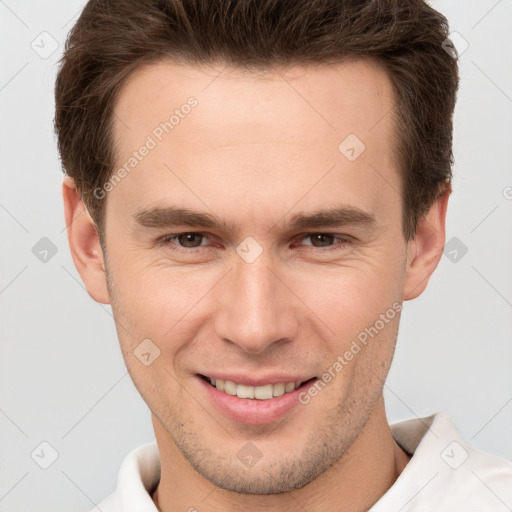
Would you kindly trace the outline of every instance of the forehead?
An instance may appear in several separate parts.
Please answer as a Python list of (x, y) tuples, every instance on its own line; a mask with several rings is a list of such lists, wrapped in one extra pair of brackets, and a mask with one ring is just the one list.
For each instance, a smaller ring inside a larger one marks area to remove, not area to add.
[[(236, 116), (246, 125), (256, 126), (262, 118), (261, 113), (269, 114), (266, 124), (283, 125), (297, 113), (304, 114), (303, 122), (296, 125), (290, 136), (295, 137), (301, 129), (307, 131), (310, 136), (321, 135), (328, 128), (339, 136), (350, 128), (364, 138), (367, 131), (371, 130), (393, 106), (394, 98), (391, 83), (386, 73), (377, 62), (370, 60), (348, 60), (335, 64), (317, 64), (259, 69), (232, 68), (221, 62), (216, 64), (196, 66), (169, 61), (144, 65), (129, 76), (119, 93), (115, 109), (116, 115), (115, 123), (116, 132), (129, 142), (130, 138), (123, 128), (131, 131), (132, 123), (148, 132), (153, 125), (144, 122), (167, 118), (192, 95), (201, 103), (201, 123), (206, 130), (212, 127), (207, 124), (214, 121), (216, 127), (226, 127), (219, 115), (231, 120)], [(245, 134), (234, 130), (240, 137)], [(209, 135), (214, 136), (217, 130)]]
[(218, 202), (217, 210), (224, 208), (228, 200), (236, 207), (266, 206), (272, 208), (281, 203), (284, 210), (300, 200), (303, 207), (314, 206), (327, 201), (352, 204), (377, 213), (390, 202), (399, 203), (397, 192), (400, 186), (395, 158), (392, 114), (394, 98), (391, 82), (379, 65), (369, 61), (348, 61), (336, 64), (297, 66), (256, 71), (231, 68), (225, 65), (193, 66), (167, 61), (142, 67), (132, 75), (121, 90), (115, 107), (114, 126), (117, 168), (126, 163), (134, 153), (151, 139), (151, 150), (138, 160), (130, 174), (111, 194), (112, 198), (122, 195), (126, 205), (136, 206), (158, 200), (180, 200), (208, 198), (209, 202)]

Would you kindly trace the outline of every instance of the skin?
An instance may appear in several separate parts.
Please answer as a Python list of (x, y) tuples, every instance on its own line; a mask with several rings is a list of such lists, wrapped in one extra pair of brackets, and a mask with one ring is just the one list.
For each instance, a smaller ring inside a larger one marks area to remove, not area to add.
[[(224, 64), (197, 67), (169, 62), (144, 67), (131, 76), (120, 93), (116, 106), (115, 138), (118, 144), (117, 163), (120, 167), (156, 127), (192, 95), (199, 103), (106, 197), (106, 256), (102, 251), (95, 226), (70, 178), (64, 180), (63, 193), (69, 241), (73, 259), (91, 297), (101, 303), (111, 303), (122, 352), (132, 379), (150, 409), (162, 465), (161, 480), (153, 498), (160, 510), (235, 511), (366, 510), (390, 488), (410, 459), (394, 441), (386, 418), (382, 390), (395, 349), (400, 314), (396, 315), (309, 404), (296, 406), (283, 420), (266, 425), (247, 425), (220, 414), (198, 383), (197, 374), (218, 371), (262, 375), (277, 371), (318, 377), (347, 351), (360, 332), (372, 325), (394, 304), (413, 299), (422, 293), (442, 254), (449, 189), (434, 203), (419, 224), (414, 240), (405, 241), (401, 223), (401, 179), (394, 151), (393, 92), (388, 76), (373, 62), (349, 61), (327, 66), (296, 66), (257, 73), (226, 68)], [(171, 204), (211, 214), (237, 227), (228, 231), (187, 227), (143, 228), (132, 219), (138, 209)], [(356, 207), (374, 215), (371, 225), (348, 224), (333, 228), (291, 232), (286, 226), (291, 214), (340, 206)], [(351, 132), (365, 143), (367, 149), (352, 163), (338, 151), (338, 145)], [(160, 356), (147, 367), (134, 356), (134, 349), (147, 337), (160, 349)], [(249, 264), (235, 250), (248, 235), (258, 241), (263, 253)], [(251, 469), (242, 465), (235, 455), (250, 441), (263, 454)], [(192, 240), (196, 253), (177, 239), (158, 245), (163, 236), (191, 232), (205, 235)], [(307, 235), (320, 233), (351, 237), (319, 243)]]

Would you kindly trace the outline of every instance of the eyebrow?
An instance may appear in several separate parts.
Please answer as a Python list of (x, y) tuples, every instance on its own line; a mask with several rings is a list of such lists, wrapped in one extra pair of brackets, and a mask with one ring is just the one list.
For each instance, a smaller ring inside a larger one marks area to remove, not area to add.
[[(139, 210), (132, 216), (139, 226), (149, 228), (172, 228), (178, 226), (183, 226), (221, 230), (228, 232), (237, 232), (236, 226), (221, 219), (212, 214), (200, 212), (180, 207), (169, 206), (165, 207), (144, 208)], [(375, 224), (375, 215), (358, 207), (352, 206), (340, 206), (334, 208), (324, 209), (312, 212), (301, 212), (293, 215), (286, 224), (289, 230), (325, 228), (334, 228), (346, 225), (370, 225)]]

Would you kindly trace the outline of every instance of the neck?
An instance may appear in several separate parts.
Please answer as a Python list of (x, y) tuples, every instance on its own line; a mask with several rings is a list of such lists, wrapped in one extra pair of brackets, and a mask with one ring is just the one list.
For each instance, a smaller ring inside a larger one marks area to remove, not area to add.
[(344, 456), (317, 478), (302, 488), (286, 493), (267, 495), (251, 495), (235, 493), (218, 488), (205, 479), (194, 470), (178, 449), (160, 423), (154, 418), (155, 433), (161, 459), (161, 475), (160, 482), (152, 497), (159, 511), (168, 512), (188, 510), (192, 511), (197, 510), (212, 512), (230, 512), (242, 509), (246, 512), (291, 512), (300, 509), (322, 512), (337, 510), (366, 511), (391, 487), (411, 459), (394, 441), (385, 413), (383, 397), (381, 397), (375, 406), (366, 425)]

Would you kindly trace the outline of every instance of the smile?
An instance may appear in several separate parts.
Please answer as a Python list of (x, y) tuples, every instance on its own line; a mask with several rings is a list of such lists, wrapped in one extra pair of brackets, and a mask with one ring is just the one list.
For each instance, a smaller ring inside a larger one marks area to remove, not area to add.
[(301, 404), (298, 398), (299, 394), (305, 391), (319, 379), (315, 377), (309, 378), (303, 375), (277, 374), (258, 377), (238, 372), (237, 376), (233, 374), (216, 375), (212, 377), (201, 374), (196, 374), (197, 381), (212, 405), (226, 417), (239, 423), (255, 425), (264, 425), (280, 421)]
[(228, 380), (224, 381), (220, 379), (206, 377), (207, 381), (218, 390), (232, 396), (236, 396), (239, 398), (262, 400), (267, 400), (292, 392), (303, 384), (303, 382), (273, 383), (258, 386), (254, 386), (239, 384)]

